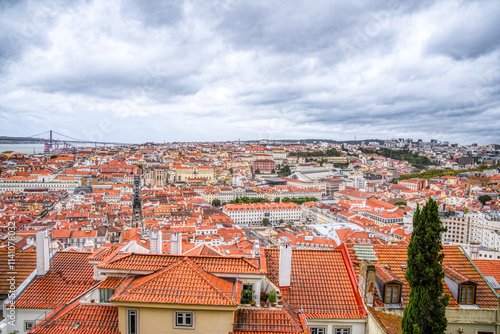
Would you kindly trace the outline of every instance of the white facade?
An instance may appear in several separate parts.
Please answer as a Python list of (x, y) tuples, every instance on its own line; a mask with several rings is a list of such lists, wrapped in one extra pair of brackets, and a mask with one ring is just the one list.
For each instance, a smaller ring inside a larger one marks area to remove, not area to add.
[(77, 187), (81, 186), (81, 179), (74, 179), (68, 180), (60, 179), (44, 178), (40, 177), (38, 178), (22, 178), (0, 179), (0, 193), (11, 191), (24, 191), (25, 189), (42, 188), (47, 188), (50, 190), (66, 190), (71, 195)]
[(254, 204), (234, 204), (226, 205), (223, 210), (224, 213), (234, 220), (235, 223), (241, 225), (247, 225), (258, 226), (262, 224), (264, 218), (268, 218), (270, 223), (277, 224), (281, 219), (285, 222), (294, 221), (299, 221), (301, 218), (301, 207), (293, 203), (258, 203)]

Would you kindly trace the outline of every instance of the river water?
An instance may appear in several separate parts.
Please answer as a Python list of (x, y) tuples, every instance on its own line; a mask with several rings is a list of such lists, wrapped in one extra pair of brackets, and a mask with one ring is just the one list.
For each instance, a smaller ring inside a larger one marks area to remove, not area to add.
[[(0, 153), (7, 151), (13, 151), (18, 153), (29, 154), (33, 154), (33, 153), (37, 154), (44, 153), (44, 144), (0, 144)], [(75, 145), (81, 147), (89, 146), (90, 145)]]

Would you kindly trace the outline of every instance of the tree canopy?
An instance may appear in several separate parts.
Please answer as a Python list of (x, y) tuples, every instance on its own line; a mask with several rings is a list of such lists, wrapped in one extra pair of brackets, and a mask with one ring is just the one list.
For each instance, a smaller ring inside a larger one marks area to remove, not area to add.
[(285, 176), (287, 176), (291, 174), (291, 171), (289, 165), (287, 165), (283, 166), (280, 170), (279, 168), (278, 174)]
[(314, 197), (309, 197), (291, 198), (285, 197), (281, 199), (281, 202), (291, 202), (300, 205), (306, 202), (313, 202), (318, 200)]
[(488, 195), (483, 195), (479, 197), (478, 200), (484, 205), (489, 201), (493, 199)]
[(442, 264), (445, 255), (442, 251), (441, 234), (446, 230), (439, 219), (437, 203), (431, 198), (421, 211), (417, 206), (413, 219), (413, 232), (407, 250), (408, 257), (405, 277), (410, 287), (409, 302), (405, 309), (402, 324), (403, 333), (413, 334), (418, 333), (445, 333), (447, 326), (445, 312), (449, 299), (449, 295), (443, 295), (444, 290), (442, 280), (444, 276)]
[[(397, 160), (406, 161), (414, 166), (414, 167), (422, 169), (430, 165), (437, 165), (426, 157), (422, 156), (415, 152), (409, 151), (411, 150), (405, 149), (401, 150), (397, 149), (392, 150), (388, 148), (381, 148), (375, 152), (377, 154), (386, 157), (390, 157)], [(360, 148), (361, 151), (366, 154), (371, 154), (373, 151), (369, 149)]]
[(229, 204), (241, 204), (241, 203), (245, 204), (254, 203), (263, 203), (270, 202), (266, 199), (262, 198), (250, 198), (245, 196), (245, 197), (240, 198), (236, 198), (236, 199), (229, 202)]
[(500, 165), (495, 165), (487, 166), (483, 165), (476, 168), (459, 170), (443, 169), (432, 169), (422, 173), (416, 173), (400, 175), (399, 178), (400, 180), (416, 178), (425, 179), (429, 179), (437, 177), (446, 176), (455, 176), (462, 173), (482, 171), (490, 169), (494, 169), (500, 167)]

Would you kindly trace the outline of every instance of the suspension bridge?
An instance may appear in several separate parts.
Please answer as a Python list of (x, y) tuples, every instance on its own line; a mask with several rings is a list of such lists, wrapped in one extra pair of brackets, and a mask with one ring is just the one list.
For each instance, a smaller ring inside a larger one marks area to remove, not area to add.
[(50, 130), (30, 136), (24, 137), (18, 137), (0, 136), (0, 143), (10, 144), (9, 143), (15, 144), (26, 143), (44, 143), (44, 153), (53, 152), (59, 150), (68, 150), (77, 144), (91, 144), (96, 146), (99, 145), (118, 145), (116, 146), (125, 145), (132, 145), (131, 143), (111, 142), (95, 141), (75, 138), (70, 136), (68, 136), (52, 130)]

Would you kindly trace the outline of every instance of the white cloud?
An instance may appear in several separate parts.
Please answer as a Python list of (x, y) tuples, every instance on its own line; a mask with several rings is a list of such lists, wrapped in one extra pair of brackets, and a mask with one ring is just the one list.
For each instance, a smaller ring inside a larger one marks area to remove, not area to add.
[(483, 143), (500, 142), (500, 103), (498, 98), (500, 85), (498, 23), (499, 1), (482, 1), (395, 2), (366, 5), (359, 2), (316, 2), (314, 6), (300, 2), (248, 2), (229, 0), (208, 3), (200, 0), (174, 1), (160, 5), (132, 0), (101, 2), (83, 1), (78, 3), (31, 1), (0, 7), (1, 40), (6, 46), (0, 53), (0, 114), (3, 135), (31, 134), (51, 129), (76, 137), (128, 142), (251, 139), (269, 138), (274, 139), (324, 138), (339, 139), (404, 137)]

